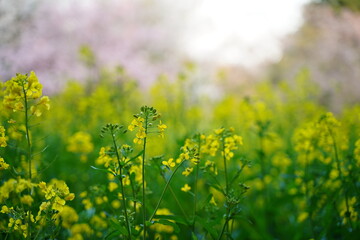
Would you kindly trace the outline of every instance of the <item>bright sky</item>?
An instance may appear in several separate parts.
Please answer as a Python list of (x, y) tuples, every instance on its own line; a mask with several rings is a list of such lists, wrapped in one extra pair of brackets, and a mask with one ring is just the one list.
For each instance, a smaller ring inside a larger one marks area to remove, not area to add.
[(242, 64), (249, 67), (253, 66), (265, 60), (275, 60), (281, 58), (280, 41), (285, 35), (294, 31), (299, 27), (302, 21), (302, 6), (311, 0), (201, 0), (183, 0), (191, 12), (187, 17), (188, 25), (184, 39), (184, 45), (188, 54), (198, 60), (203, 60), (210, 59), (218, 63), (225, 63)]

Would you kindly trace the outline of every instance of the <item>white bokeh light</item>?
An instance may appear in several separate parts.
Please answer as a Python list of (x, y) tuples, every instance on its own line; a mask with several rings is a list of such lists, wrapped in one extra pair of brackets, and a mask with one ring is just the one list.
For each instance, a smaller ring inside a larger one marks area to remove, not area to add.
[(285, 35), (296, 30), (300, 25), (302, 21), (302, 6), (310, 0), (254, 0), (250, 1), (246, 0), (213, 0), (193, 1), (185, 1), (190, 12), (187, 17), (187, 26), (183, 41), (185, 50), (191, 57), (201, 61), (207, 60), (214, 61), (221, 64), (241, 64), (250, 67), (267, 60), (277, 60), (281, 55), (281, 50), (280, 46), (281, 40)]

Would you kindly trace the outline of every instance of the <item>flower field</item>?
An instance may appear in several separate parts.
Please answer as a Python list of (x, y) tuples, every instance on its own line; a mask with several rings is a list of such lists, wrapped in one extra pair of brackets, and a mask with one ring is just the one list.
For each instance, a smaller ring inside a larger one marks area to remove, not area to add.
[(0, 239), (180, 239), (356, 239), (360, 234), (360, 106), (353, 105), (335, 114), (318, 103), (316, 87), (309, 80), (306, 73), (299, 73), (294, 81), (277, 83), (261, 82), (245, 94), (240, 91), (215, 99), (197, 94), (190, 70), (186, 71), (173, 81), (162, 75), (149, 89), (143, 90), (125, 72), (104, 73), (98, 80), (83, 84), (71, 82), (60, 92), (48, 97), (35, 73), (18, 74), (0, 85)]

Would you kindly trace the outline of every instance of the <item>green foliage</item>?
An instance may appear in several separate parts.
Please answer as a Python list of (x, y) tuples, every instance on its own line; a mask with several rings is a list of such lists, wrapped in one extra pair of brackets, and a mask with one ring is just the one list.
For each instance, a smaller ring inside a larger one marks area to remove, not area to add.
[[(360, 106), (354, 106), (335, 116), (317, 103), (317, 90), (309, 80), (309, 73), (303, 70), (293, 82), (260, 83), (253, 89), (251, 97), (232, 94), (218, 100), (198, 98), (191, 84), (191, 73), (183, 74), (174, 82), (162, 76), (152, 87), (149, 93), (139, 89), (129, 77), (122, 73), (104, 75), (97, 84), (89, 88), (78, 83), (71, 83), (59, 94), (51, 97), (51, 110), (36, 118), (36, 112), (28, 111), (28, 123), (24, 124), (25, 112), (20, 105), (7, 111), (1, 111), (0, 146), (0, 238), (15, 239), (27, 238), (92, 239), (305, 239), (353, 239), (360, 234), (359, 218), (360, 162)], [(0, 92), (5, 102), (9, 102), (9, 91)], [(31, 135), (31, 154), (27, 143)], [(21, 96), (15, 100), (22, 103), (25, 98)], [(30, 158), (32, 177), (28, 175)]]

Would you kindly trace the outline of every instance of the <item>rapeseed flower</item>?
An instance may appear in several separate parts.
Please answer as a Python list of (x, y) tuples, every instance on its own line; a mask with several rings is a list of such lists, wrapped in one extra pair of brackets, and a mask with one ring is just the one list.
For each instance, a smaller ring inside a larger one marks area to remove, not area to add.
[(5, 129), (4, 127), (0, 125), (0, 147), (6, 147), (7, 145), (7, 137), (5, 135)]
[(0, 170), (4, 170), (8, 169), (10, 165), (5, 162), (3, 158), (0, 157)]
[(181, 189), (181, 191), (186, 192), (190, 191), (191, 189), (191, 187), (187, 184), (185, 184)]
[(162, 164), (170, 168), (175, 167), (176, 163), (175, 163), (173, 158), (169, 158), (171, 159), (168, 159), (168, 161), (162, 161)]

